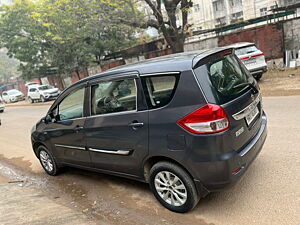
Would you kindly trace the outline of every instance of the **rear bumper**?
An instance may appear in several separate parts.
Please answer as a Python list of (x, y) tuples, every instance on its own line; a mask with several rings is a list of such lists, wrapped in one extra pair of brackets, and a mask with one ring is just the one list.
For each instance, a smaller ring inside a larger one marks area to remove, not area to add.
[(243, 175), (247, 169), (260, 152), (263, 146), (267, 136), (267, 118), (265, 114), (263, 114), (262, 119), (262, 123), (260, 128), (258, 132), (246, 146), (238, 152), (233, 151), (224, 155), (224, 160), (221, 161), (205, 162), (207, 168), (214, 172), (210, 173), (209, 179), (205, 180), (199, 179), (194, 179), (197, 188), (199, 193), (203, 196), (207, 193), (217, 191), (229, 187), (238, 181)]
[(252, 75), (254, 75), (267, 72), (268, 71), (267, 66), (262, 66), (264, 67), (254, 68), (256, 69), (251, 69), (249, 70)]

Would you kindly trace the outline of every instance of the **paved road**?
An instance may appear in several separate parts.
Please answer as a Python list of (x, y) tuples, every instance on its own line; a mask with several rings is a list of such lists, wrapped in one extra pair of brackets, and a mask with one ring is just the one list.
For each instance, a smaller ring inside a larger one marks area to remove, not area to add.
[[(290, 97), (269, 97), (262, 100), (269, 119), (269, 131), (266, 143), (261, 153), (254, 162), (240, 182), (233, 187), (218, 193), (214, 193), (201, 200), (195, 210), (186, 214), (177, 214), (170, 212), (159, 205), (153, 197), (146, 185), (137, 182), (105, 175), (78, 170), (68, 169), (61, 175), (57, 177), (46, 176), (31, 151), (29, 135), (31, 127), (47, 110), (47, 106), (19, 107), (9, 107), (5, 113), (0, 115), (3, 124), (0, 128), (0, 152), (2, 159), (2, 167), (0, 163), (0, 172), (10, 176), (10, 179), (23, 179), (33, 187), (40, 188), (51, 198), (56, 199), (57, 203), (82, 211), (96, 219), (105, 219), (117, 224), (220, 224), (224, 225), (245, 224), (299, 224), (300, 218), (300, 160), (299, 156), (300, 142), (300, 96)], [(10, 167), (11, 163), (17, 167)]]

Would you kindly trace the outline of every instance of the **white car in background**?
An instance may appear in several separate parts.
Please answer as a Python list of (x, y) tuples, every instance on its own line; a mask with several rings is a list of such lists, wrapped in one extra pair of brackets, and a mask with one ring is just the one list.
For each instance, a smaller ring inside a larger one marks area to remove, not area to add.
[(50, 100), (56, 99), (59, 95), (61, 93), (59, 89), (54, 87), (50, 85), (32, 85), (28, 86), (28, 92), (27, 97), (28, 95), (28, 101), (31, 103), (38, 101), (44, 102)]
[(241, 42), (228, 46), (235, 49), (235, 53), (238, 57), (244, 64), (246, 67), (254, 77), (254, 78), (258, 80), (262, 77), (263, 73), (267, 72), (267, 65), (264, 54), (261, 50), (258, 49), (254, 43), (245, 42)]
[(0, 96), (0, 113), (3, 113), (5, 109), (5, 105), (4, 102)]
[(25, 100), (25, 95), (23, 93), (16, 89), (11, 89), (13, 90), (4, 91), (2, 94), (2, 98), (5, 103), (22, 101)]

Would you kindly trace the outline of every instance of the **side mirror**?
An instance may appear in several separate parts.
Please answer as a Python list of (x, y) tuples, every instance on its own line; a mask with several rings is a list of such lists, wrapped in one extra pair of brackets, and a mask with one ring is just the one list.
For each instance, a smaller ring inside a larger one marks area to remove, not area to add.
[(52, 118), (48, 113), (48, 115), (42, 118), (42, 122), (47, 123), (45, 124), (52, 122)]

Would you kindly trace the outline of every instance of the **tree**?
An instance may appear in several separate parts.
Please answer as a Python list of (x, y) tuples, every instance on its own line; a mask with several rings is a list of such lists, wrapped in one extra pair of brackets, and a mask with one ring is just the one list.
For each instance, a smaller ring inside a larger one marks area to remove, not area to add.
[[(1, 45), (9, 50), (8, 54), (18, 59), (22, 62), (20, 68), (24, 78), (29, 79), (33, 77), (47, 75), (48, 71), (56, 71), (61, 76), (68, 75), (74, 71), (79, 75), (80, 71), (85, 70), (92, 63), (101, 64), (101, 56), (111, 52), (128, 46), (136, 41), (136, 29), (130, 26), (111, 22), (111, 18), (120, 12), (130, 11), (122, 5), (122, 1), (117, 0), (17, 0), (13, 5), (3, 7), (0, 22), (0, 39)], [(124, 13), (123, 15), (129, 17), (129, 14)]]
[[(128, 17), (123, 18), (119, 18), (120, 21), (126, 24), (133, 26), (142, 28), (153, 27), (159, 30), (163, 35), (165, 39), (174, 52), (184, 52), (184, 42), (188, 32), (189, 27), (188, 20), (188, 12), (193, 5), (192, 0), (140, 0), (149, 6), (153, 14), (154, 15), (147, 18), (149, 19), (141, 19), (141, 14), (136, 11), (134, 7), (132, 9), (132, 16), (130, 20), (127, 21)], [(131, 0), (125, 0), (124, 2), (130, 5), (134, 5)]]

